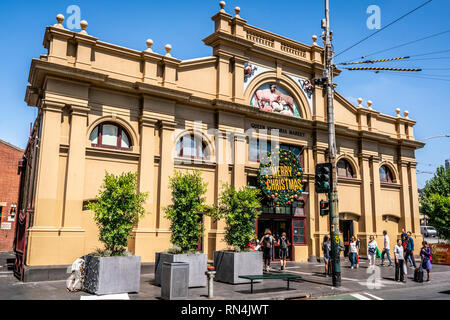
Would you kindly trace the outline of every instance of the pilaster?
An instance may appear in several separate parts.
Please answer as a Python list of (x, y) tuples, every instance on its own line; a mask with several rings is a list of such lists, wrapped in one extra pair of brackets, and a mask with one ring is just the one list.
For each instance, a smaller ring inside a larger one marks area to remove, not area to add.
[(170, 181), (170, 177), (173, 177), (174, 169), (173, 146), (174, 148), (173, 134), (177, 123), (173, 121), (162, 120), (159, 122), (160, 138), (160, 152), (159, 175), (159, 179), (158, 198), (156, 227), (157, 229), (168, 230), (170, 226), (170, 221), (164, 217), (165, 215), (164, 208), (171, 204), (171, 197), (172, 195), (169, 187)]
[(410, 196), (409, 186), (410, 186), (409, 182), (408, 163), (407, 161), (399, 160), (398, 165), (399, 176), (401, 187), (401, 220), (403, 220), (403, 224), (407, 230), (407, 231), (411, 231), (413, 226), (412, 221), (413, 220)]
[(33, 228), (38, 227), (56, 228), (60, 226), (60, 215), (58, 215), (58, 184), (59, 162), (59, 154), (61, 127), (61, 118), (62, 110), (65, 106), (64, 104), (52, 101), (44, 100), (42, 103), (42, 129), (39, 144), (40, 151), (39, 158), (38, 178), (36, 188), (36, 202)]
[(246, 160), (246, 135), (239, 133), (234, 133), (234, 154), (233, 177), (233, 186), (237, 189), (247, 186), (246, 185), (245, 164)]
[(89, 106), (83, 106), (71, 105), (71, 112), (69, 146), (66, 174), (63, 221), (62, 225), (64, 229), (69, 228), (82, 228), (82, 216), (84, 191), (85, 167), (85, 153), (86, 141), (87, 119), (90, 108)]

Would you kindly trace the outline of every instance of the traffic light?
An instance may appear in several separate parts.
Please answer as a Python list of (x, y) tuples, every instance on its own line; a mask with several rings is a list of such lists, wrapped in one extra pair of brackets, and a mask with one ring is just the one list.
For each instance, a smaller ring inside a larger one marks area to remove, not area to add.
[(331, 191), (332, 179), (332, 167), (331, 163), (321, 163), (323, 164), (318, 164), (316, 165), (315, 176), (315, 189), (316, 193), (328, 193)]
[(329, 214), (329, 202), (322, 200), (320, 202), (320, 216), (324, 216)]
[(327, 80), (328, 79), (324, 77), (322, 78), (317, 78), (313, 80), (314, 84), (318, 86), (324, 86), (322, 85), (326, 84)]

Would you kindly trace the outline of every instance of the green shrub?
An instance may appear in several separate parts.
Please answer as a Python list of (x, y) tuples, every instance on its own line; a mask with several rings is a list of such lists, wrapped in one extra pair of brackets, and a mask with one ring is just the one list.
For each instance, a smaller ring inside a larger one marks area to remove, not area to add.
[(138, 222), (139, 218), (145, 214), (145, 210), (143, 204), (148, 196), (148, 193), (138, 193), (137, 173), (124, 173), (118, 176), (106, 172), (103, 184), (96, 199), (88, 204), (86, 207), (94, 212), (94, 219), (99, 228), (99, 238), (105, 245), (104, 253), (109, 256), (117, 256), (126, 254), (125, 250), (128, 244), (128, 239), (133, 228)]
[(207, 188), (207, 184), (203, 182), (199, 170), (192, 173), (185, 173), (175, 172), (174, 176), (170, 178), (170, 184), (169, 186), (172, 191), (172, 204), (165, 208), (166, 216), (171, 222), (170, 228), (171, 232), (171, 241), (173, 245), (181, 248), (182, 252), (196, 251), (199, 238), (203, 235), (203, 226), (200, 222), (201, 217), (200, 214), (207, 212), (209, 207), (205, 205), (205, 195)]
[(224, 184), (219, 200), (219, 206), (218, 210), (221, 216), (224, 216), (226, 221), (226, 229), (225, 242), (237, 252), (245, 250), (251, 239), (256, 238), (254, 222), (258, 216), (258, 210), (261, 206), (260, 201), (260, 190), (243, 187), (237, 192), (234, 187)]

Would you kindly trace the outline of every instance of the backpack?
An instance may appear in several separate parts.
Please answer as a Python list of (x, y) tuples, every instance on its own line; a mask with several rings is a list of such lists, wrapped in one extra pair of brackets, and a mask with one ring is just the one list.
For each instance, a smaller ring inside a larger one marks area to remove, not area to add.
[(287, 244), (287, 239), (285, 238), (280, 238), (281, 242), (280, 246), (281, 246), (282, 249), (287, 249), (288, 245)]
[(271, 248), (271, 240), (270, 235), (269, 237), (268, 235), (264, 237), (263, 243), (265, 248)]

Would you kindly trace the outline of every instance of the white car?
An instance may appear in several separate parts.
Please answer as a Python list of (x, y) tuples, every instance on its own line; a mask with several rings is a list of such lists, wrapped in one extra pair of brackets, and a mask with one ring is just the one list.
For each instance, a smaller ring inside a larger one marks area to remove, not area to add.
[(437, 231), (434, 227), (430, 226), (422, 226), (420, 227), (422, 235), (425, 237), (437, 237)]

